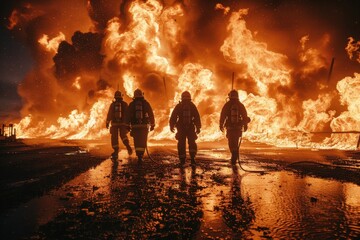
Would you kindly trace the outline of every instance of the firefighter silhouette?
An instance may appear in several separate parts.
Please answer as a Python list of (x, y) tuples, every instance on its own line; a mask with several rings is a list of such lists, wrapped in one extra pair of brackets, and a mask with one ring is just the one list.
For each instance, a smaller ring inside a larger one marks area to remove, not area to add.
[(134, 90), (134, 96), (133, 101), (129, 104), (129, 108), (127, 122), (131, 129), (130, 135), (133, 137), (136, 154), (138, 158), (139, 162), (141, 162), (145, 151), (147, 146), (147, 140), (149, 128), (150, 126), (150, 131), (153, 131), (155, 126), (155, 121), (153, 111), (148, 101), (145, 100), (143, 92), (139, 89)]
[(111, 104), (107, 115), (106, 124), (106, 128), (109, 128), (110, 122), (111, 124), (110, 130), (111, 136), (111, 143), (114, 150), (112, 154), (112, 159), (115, 160), (118, 158), (119, 147), (118, 140), (119, 133), (121, 139), (123, 143), (126, 147), (129, 155), (133, 154), (127, 135), (129, 126), (126, 122), (126, 118), (128, 109), (128, 104), (123, 101), (122, 95), (120, 91), (116, 91), (114, 96), (114, 100)]
[(247, 131), (248, 125), (251, 119), (247, 116), (247, 112), (245, 106), (240, 102), (237, 90), (231, 90), (228, 95), (229, 99), (225, 104), (222, 109), (220, 117), (220, 129), (223, 133), (225, 126), (226, 130), (226, 136), (228, 139), (228, 143), (231, 154), (231, 160), (232, 164), (235, 164), (238, 158), (239, 154), (239, 140), (242, 135), (243, 131)]
[(175, 107), (171, 115), (169, 123), (171, 132), (175, 132), (175, 128), (178, 130), (175, 137), (178, 141), (178, 153), (180, 161), (180, 164), (184, 164), (186, 157), (186, 140), (188, 138), (189, 152), (191, 159), (191, 163), (195, 165), (195, 158), (197, 151), (197, 146), (196, 142), (197, 136), (200, 132), (201, 126), (201, 122), (199, 113), (196, 106), (191, 100), (191, 96), (188, 91), (184, 91), (181, 95), (181, 101)]

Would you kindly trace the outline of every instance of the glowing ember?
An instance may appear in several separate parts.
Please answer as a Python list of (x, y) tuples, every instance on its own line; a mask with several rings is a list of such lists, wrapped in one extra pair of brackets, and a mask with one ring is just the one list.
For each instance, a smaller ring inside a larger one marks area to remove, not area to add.
[(218, 10), (223, 10), (224, 15), (227, 15), (229, 13), (230, 9), (230, 7), (226, 7), (221, 4), (222, 3), (218, 3), (215, 5), (215, 9)]
[(53, 38), (49, 40), (49, 36), (45, 34), (38, 40), (39, 43), (45, 47), (47, 51), (57, 53), (57, 49), (58, 49), (60, 43), (65, 40), (65, 36), (61, 31), (58, 36)]
[(76, 77), (76, 78), (73, 84), (71, 85), (74, 87), (79, 90), (81, 89), (81, 87), (80, 83), (81, 77)]

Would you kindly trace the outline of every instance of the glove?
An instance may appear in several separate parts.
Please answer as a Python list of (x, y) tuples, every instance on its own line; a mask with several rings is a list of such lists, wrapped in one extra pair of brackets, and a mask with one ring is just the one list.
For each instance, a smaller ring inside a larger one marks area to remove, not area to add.
[(196, 134), (199, 134), (200, 132), (200, 128), (197, 128), (196, 130)]
[(224, 132), (224, 127), (222, 126), (220, 126), (220, 131), (223, 132)]
[(175, 128), (174, 127), (170, 127), (170, 131), (174, 133), (175, 133)]
[(106, 127), (108, 130), (109, 126), (109, 122), (106, 122)]
[(246, 125), (244, 125), (244, 131), (246, 132), (248, 128), (248, 126)]
[(151, 125), (150, 130), (151, 131), (153, 131), (155, 126), (153, 125)]

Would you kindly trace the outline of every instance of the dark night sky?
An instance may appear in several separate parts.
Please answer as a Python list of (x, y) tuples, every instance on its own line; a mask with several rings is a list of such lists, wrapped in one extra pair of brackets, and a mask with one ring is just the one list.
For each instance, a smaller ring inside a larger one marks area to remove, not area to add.
[(19, 117), (19, 113), (22, 103), (21, 99), (17, 92), (17, 87), (22, 81), (27, 72), (31, 69), (33, 62), (30, 51), (24, 40), (20, 39), (11, 31), (7, 27), (7, 19), (11, 13), (12, 9), (19, 1), (2, 1), (0, 13), (1, 13), (0, 38), (1, 38), (0, 45), (0, 101), (1, 105), (0, 110), (0, 120), (16, 117)]
[[(263, 24), (263, 27), (270, 28), (279, 29), (280, 27), (291, 34), (305, 34), (309, 24), (313, 25), (312, 37), (318, 32), (322, 34), (325, 29), (316, 29), (317, 26), (326, 26), (326, 31), (333, 32), (337, 34), (339, 44), (343, 44), (343, 49), (346, 45), (347, 37), (352, 36), (356, 41), (360, 41), (360, 17), (358, 0), (343, 0), (329, 1), (321, 0), (317, 1), (307, 0), (274, 0), (270, 1), (260, 0), (244, 0), (232, 1), (205, 1), (201, 3), (206, 7), (212, 9), (216, 2), (222, 2), (225, 6), (228, 4), (241, 8), (250, 7), (251, 13), (248, 18), (248, 27), (251, 31), (253, 25)], [(14, 7), (26, 2), (41, 4), (47, 2), (42, 0), (28, 1), (14, 0), (16, 1), (2, 1), (1, 6), (0, 49), (0, 121), (10, 118), (17, 118), (23, 102), (17, 92), (17, 87), (22, 81), (27, 72), (33, 67), (34, 61), (31, 54), (31, 50), (26, 39), (22, 39), (23, 36), (18, 29), (10, 31), (6, 28), (7, 20)], [(311, 16), (313, 22), (302, 21), (302, 19), (290, 20), (286, 17), (293, 14), (306, 17)], [(272, 49), (281, 51), (281, 46), (270, 46)], [(360, 71), (360, 64), (353, 62), (355, 69), (358, 65)], [(269, 12), (273, 15), (268, 18), (266, 16)], [(298, 28), (298, 32), (292, 30)], [(298, 39), (298, 35), (294, 38)], [(259, 35), (261, 38), (261, 31)]]
[(22, 81), (26, 73), (31, 69), (33, 62), (31, 55), (29, 50), (24, 43), (15, 38), (10, 32), (3, 28), (1, 28), (0, 31), (1, 40), (0, 65), (0, 103), (1, 101), (0, 119), (10, 117), (10, 115), (17, 117), (22, 104), (20, 96), (17, 93), (17, 87)]

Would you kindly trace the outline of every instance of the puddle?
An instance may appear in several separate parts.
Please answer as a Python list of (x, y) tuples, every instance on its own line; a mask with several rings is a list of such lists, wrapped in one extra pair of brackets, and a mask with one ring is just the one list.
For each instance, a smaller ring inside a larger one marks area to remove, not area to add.
[[(286, 172), (277, 172), (259, 177), (254, 175), (249, 175), (242, 177), (241, 184), (241, 191), (243, 196), (249, 198), (251, 202), (251, 206), (255, 213), (255, 218), (251, 232), (257, 237), (262, 237), (269, 235), (274, 238), (301, 239), (322, 239), (331, 237), (345, 239), (352, 238), (356, 236), (360, 236), (360, 186), (350, 183), (343, 183), (331, 180), (326, 180), (310, 177), (301, 178), (297, 175)], [(259, 229), (266, 229), (260, 232)]]

